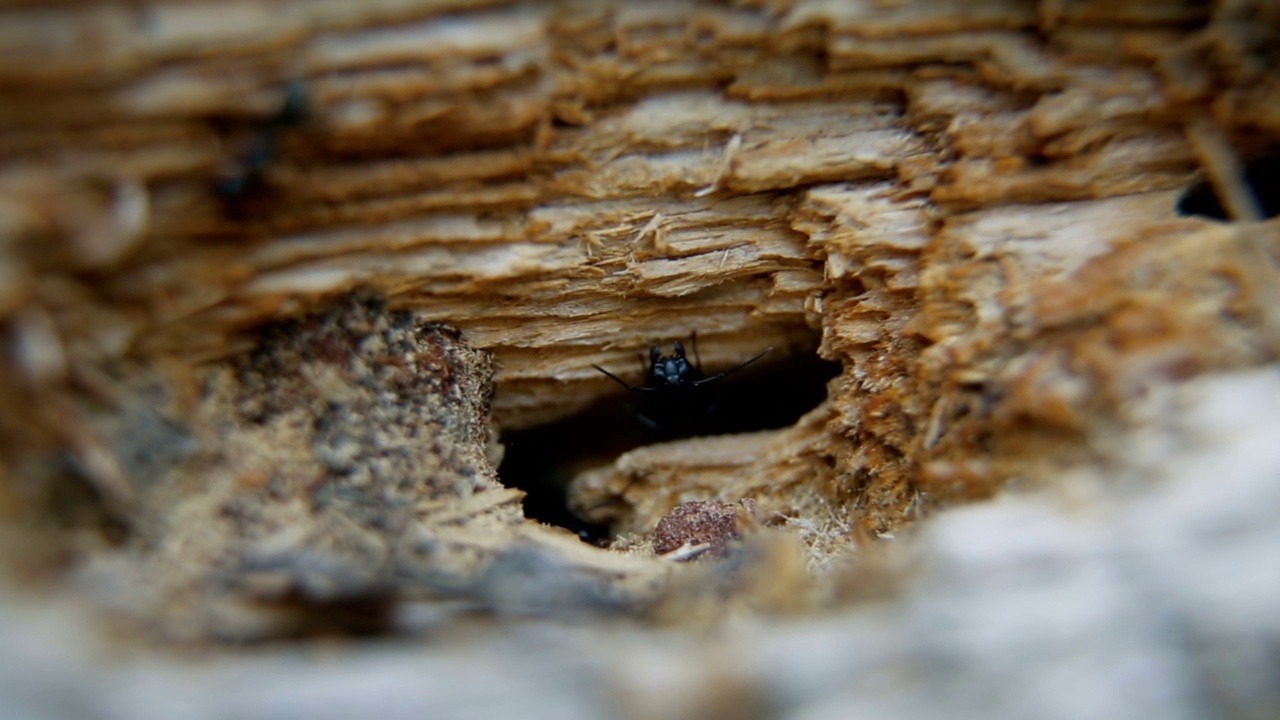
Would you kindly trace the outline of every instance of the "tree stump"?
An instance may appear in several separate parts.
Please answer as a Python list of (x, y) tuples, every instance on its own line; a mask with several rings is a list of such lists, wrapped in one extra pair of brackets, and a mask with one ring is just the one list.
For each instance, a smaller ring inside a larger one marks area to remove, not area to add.
[[(1179, 515), (1176, 489), (1199, 482), (1182, 468), (1228, 462), (1242, 498), (1275, 501), (1270, 454), (1231, 455), (1277, 416), (1256, 406), (1276, 390), (1264, 374), (1280, 349), (1276, 152), (1280, 145), (1280, 88), (1272, 48), (1280, 36), (1280, 10), (1268, 2), (832, 2), (828, 0), (618, 2), (199, 0), (194, 2), (5, 4), (0, 16), (0, 320), (6, 352), (0, 384), (6, 559), (15, 587), (69, 595), (145, 637), (194, 642), (376, 633), (415, 636), (476, 618), (548, 618), (597, 628), (631, 622), (636, 653), (665, 646), (653, 626), (704, 627), (734, 619), (844, 612), (839, 638), (891, 646), (895, 639), (856, 629), (871, 598), (938, 598), (984, 567), (968, 551), (1016, 566), (1023, 539), (1068, 564), (1083, 561), (1066, 533), (1020, 525), (1026, 496), (1115, 515), (1080, 532), (1099, 543), (1139, 528), (1134, 497), (1169, 506), (1168, 524), (1228, 511), (1206, 500), (1204, 515)], [(670, 709), (645, 693), (644, 660), (618, 660), (617, 696), (656, 717), (746, 711), (791, 687), (770, 672), (694, 666)], [(680, 437), (651, 433), (623, 407), (641, 405), (646, 357), (679, 341), (710, 382)], [(721, 509), (726, 529), (712, 542), (654, 550), (659, 522), (694, 507)], [(1276, 707), (1276, 694), (1244, 679), (1196, 707)], [(534, 521), (520, 500), (556, 504), (567, 528)], [(516, 487), (514, 466), (524, 456), (541, 457), (540, 479)], [(897, 630), (931, 647), (934, 615)], [(1195, 581), (1177, 572), (1162, 578), (1175, 599)], [(993, 540), (961, 519), (992, 512)], [(1231, 438), (1181, 417), (1227, 426), (1249, 417)], [(994, 678), (1011, 656), (979, 656)], [(1278, 538), (1246, 520), (1259, 549)], [(1014, 592), (996, 579), (981, 603)]]

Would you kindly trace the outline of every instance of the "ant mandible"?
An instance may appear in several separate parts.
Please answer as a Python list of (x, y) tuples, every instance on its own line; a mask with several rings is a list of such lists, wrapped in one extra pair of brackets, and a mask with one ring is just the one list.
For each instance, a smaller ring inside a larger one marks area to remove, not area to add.
[(693, 332), (692, 339), (696, 363), (689, 363), (683, 344), (678, 340), (674, 342), (674, 354), (664, 355), (658, 345), (651, 346), (644, 385), (632, 385), (596, 364), (592, 367), (629, 390), (641, 393), (654, 400), (647, 414), (636, 412), (637, 419), (652, 429), (673, 434), (677, 426), (688, 426), (709, 416), (714, 409), (715, 402), (706, 403), (697, 391), (749, 366), (773, 351), (770, 347), (735, 367), (711, 376), (704, 376), (697, 347), (697, 335)]

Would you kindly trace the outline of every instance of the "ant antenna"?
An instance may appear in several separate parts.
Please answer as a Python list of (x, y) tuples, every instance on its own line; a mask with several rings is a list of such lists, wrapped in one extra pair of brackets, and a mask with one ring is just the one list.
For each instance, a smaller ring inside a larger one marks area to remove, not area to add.
[(629, 390), (633, 391), (648, 392), (657, 389), (652, 387), (631, 385), (617, 376), (600, 366), (593, 363), (592, 367)]
[(769, 347), (755, 356), (732, 369), (689, 383), (693, 386), (700, 386), (708, 383), (717, 381), (731, 374), (743, 369), (759, 360), (770, 353), (775, 348)]

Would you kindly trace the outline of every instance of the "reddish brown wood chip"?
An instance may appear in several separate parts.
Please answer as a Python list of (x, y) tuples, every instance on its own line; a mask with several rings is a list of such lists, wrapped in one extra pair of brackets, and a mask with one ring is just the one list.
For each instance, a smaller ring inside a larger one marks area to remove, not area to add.
[(731, 540), (741, 536), (738, 506), (714, 501), (693, 501), (679, 505), (659, 521), (655, 531), (655, 550), (660, 554), (666, 554), (686, 546), (695, 547), (709, 544), (711, 552), (720, 550)]

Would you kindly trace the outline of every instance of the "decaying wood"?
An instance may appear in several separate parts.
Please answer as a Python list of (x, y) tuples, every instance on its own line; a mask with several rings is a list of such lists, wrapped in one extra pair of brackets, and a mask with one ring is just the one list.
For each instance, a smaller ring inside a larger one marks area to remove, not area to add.
[[(302, 650), (204, 655), (198, 665), (151, 653), (121, 653), (63, 605), (7, 598), (0, 606), (0, 692), (12, 712), (27, 717), (61, 717), (71, 712), (106, 718), (168, 718), (179, 703), (197, 717), (357, 715), (372, 707), (397, 720), (434, 712), (546, 718), (633, 717), (704, 717), (719, 710), (735, 717), (838, 718), (885, 711), (907, 718), (1022, 718), (1040, 713), (1111, 718), (1149, 717), (1271, 716), (1279, 705), (1272, 648), (1277, 632), (1275, 573), (1262, 572), (1279, 541), (1276, 435), (1280, 380), (1271, 368), (1202, 378), (1158, 391), (1133, 409), (1151, 421), (1111, 440), (1105, 472), (1077, 474), (1047, 497), (1010, 496), (932, 518), (911, 548), (916, 571), (898, 577), (899, 588), (871, 591), (880, 602), (864, 602), (800, 622), (752, 622), (716, 633), (661, 632), (654, 629), (535, 624), (478, 639), (475, 630), (453, 634), (436, 624), (430, 642), (364, 645), (360, 652)], [(869, 597), (865, 565), (838, 590), (841, 597)], [(794, 589), (794, 576), (776, 573), (759, 577), (759, 583), (781, 592)], [(708, 616), (724, 617), (723, 603), (705, 609)]]
[[(137, 448), (124, 459), (127, 474), (147, 484), (125, 518), (143, 550), (140, 558), (105, 557), (82, 575), (91, 588), (127, 583), (142, 590), (123, 593), (115, 603), (125, 618), (170, 637), (265, 638), (328, 630), (386, 631), (397, 628), (394, 607), (404, 601), (468, 602), (470, 610), (557, 615), (632, 610), (652, 603), (663, 579), (659, 563), (605, 562), (577, 550), (577, 537), (525, 522), (520, 509), (521, 491), (503, 488), (495, 478), (488, 411), (490, 363), (485, 355), (462, 344), (455, 330), (423, 323), (406, 312), (387, 312), (381, 299), (357, 296), (321, 313), (264, 328), (254, 351), (208, 373), (198, 407), (181, 420), (157, 414), (154, 407), (138, 401), (110, 420), (108, 442), (115, 448)], [(529, 582), (510, 584), (503, 573), (534, 575)], [(135, 396), (163, 387), (156, 375)]]
[[(1149, 401), (1195, 378), (1272, 364), (1280, 341), (1276, 296), (1280, 227), (1254, 207), (1240, 167), (1280, 147), (1280, 90), (1271, 56), (1280, 20), (1273, 3), (985, 2), (546, 2), (399, 0), (286, 2), (8, 5), (0, 13), (0, 314), (7, 353), (0, 385), (3, 497), (13, 565), (28, 570), (77, 568), (85, 586), (180, 636), (268, 637), (303, 630), (314, 615), (274, 615), (289, 602), (325, 613), (339, 597), (387, 604), (460, 599), (471, 609), (542, 616), (620, 610), (657, 622), (702, 621), (700, 608), (724, 596), (780, 611), (841, 601), (842, 568), (941, 508), (992, 497), (1011, 484), (1047, 488), (1116, 471), (1150, 422)], [(729, 368), (773, 345), (762, 366), (811, 349), (842, 367), (822, 403), (789, 428), (646, 445), (571, 480), (569, 504), (615, 533), (613, 549), (597, 549), (525, 520), (496, 477), (489, 425), (502, 434), (562, 419), (621, 395), (593, 364), (636, 382), (636, 352), (696, 334), (707, 369)], [(721, 566), (806, 567), (803, 598), (767, 600), (769, 583), (657, 558), (650, 535), (663, 516), (687, 501), (753, 502), (758, 525)], [(1213, 185), (1234, 223), (1178, 215), (1178, 197), (1200, 178)], [(228, 177), (250, 190), (218, 195)], [(284, 118), (291, 97), (306, 111)]]

